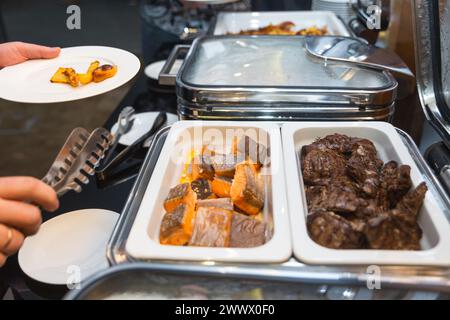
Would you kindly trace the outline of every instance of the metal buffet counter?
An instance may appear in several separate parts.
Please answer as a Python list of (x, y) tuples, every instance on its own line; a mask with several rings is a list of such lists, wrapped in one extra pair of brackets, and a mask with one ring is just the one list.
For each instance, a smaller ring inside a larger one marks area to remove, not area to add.
[[(226, 35), (215, 38), (200, 38), (190, 47), (177, 47), (163, 69), (160, 80), (167, 84), (176, 84), (179, 114), (186, 119), (217, 120), (270, 120), (278, 122), (289, 120), (390, 120), (398, 82), (385, 70), (370, 70), (358, 64), (325, 63), (303, 56), (302, 62), (310, 61), (300, 68), (287, 60), (279, 59), (280, 47), (287, 46), (293, 57), (304, 54), (300, 41), (294, 38), (254, 37), (233, 38)], [(155, 137), (108, 245), (107, 256), (112, 265), (111, 269), (88, 280), (82, 291), (69, 293), (68, 298), (92, 298), (129, 297), (185, 297), (182, 288), (187, 285), (193, 296), (212, 298), (222, 297), (237, 298), (300, 298), (371, 299), (396, 298), (415, 299), (418, 292), (427, 292), (431, 298), (447, 297), (450, 292), (450, 267), (383, 265), (376, 272), (367, 265), (342, 266), (305, 264), (293, 257), (281, 264), (227, 263), (212, 261), (194, 262), (190, 261), (136, 260), (126, 253), (125, 245), (170, 128), (168, 127), (160, 131)], [(446, 65), (448, 42), (437, 43), (431, 35), (441, 34), (440, 25), (445, 17), (438, 21), (439, 13), (445, 14), (440, 5), (416, 0), (416, 42), (419, 59), (418, 83), (425, 112), (444, 137), (448, 137), (448, 127), (442, 115), (448, 96), (444, 95), (438, 99), (434, 96), (439, 88), (448, 88), (448, 79), (434, 74), (441, 71), (431, 62), (431, 58)], [(418, 168), (421, 176), (446, 218), (450, 223), (450, 199), (408, 134), (398, 129), (398, 134)], [(182, 50), (189, 50), (184, 63), (176, 77), (168, 75), (172, 64)], [(255, 57), (276, 57), (265, 65), (268, 77), (255, 77), (255, 72), (262, 67), (261, 63), (252, 66)], [(253, 57), (242, 66), (226, 68), (226, 61), (218, 60), (223, 55), (231, 60), (237, 57)], [(308, 68), (313, 77), (297, 77), (297, 73)], [(433, 83), (442, 79), (444, 83), (434, 88)], [(378, 283), (382, 290), (368, 290)], [(159, 289), (158, 284), (164, 284), (171, 289)], [(339, 79), (351, 79), (342, 83)], [(303, 84), (299, 86), (294, 84), (299, 81)]]
[[(136, 264), (136, 268), (141, 271), (177, 273), (187, 275), (206, 275), (262, 281), (283, 282), (287, 285), (293, 283), (323, 287), (320, 295), (325, 296), (326, 286), (343, 286), (365, 288), (374, 279), (372, 274), (367, 270), (367, 266), (346, 267), (318, 266), (306, 265), (292, 258), (288, 261), (281, 264), (268, 265), (248, 264), (230, 264), (210, 262), (156, 261), (141, 262)], [(155, 138), (150, 149), (116, 227), (108, 244), (107, 255), (111, 264), (119, 268), (123, 265), (123, 270), (128, 271), (126, 276), (130, 277), (134, 271), (133, 265), (137, 262), (125, 253), (125, 243), (141, 201), (152, 174), (170, 127), (161, 130)], [(434, 291), (450, 293), (450, 268), (396, 266), (381, 267), (380, 281), (382, 289), (399, 289), (413, 291)], [(407, 134), (398, 130), (405, 144), (408, 148), (430, 189), (439, 201), (440, 206), (450, 221), (450, 201), (425, 162), (415, 144)], [(124, 282), (121, 292), (126, 292), (128, 285)], [(99, 276), (97, 280), (108, 277), (104, 274)], [(120, 273), (121, 269), (113, 270), (113, 274)], [(320, 297), (318, 290), (316, 297)], [(378, 295), (382, 297), (382, 290)]]

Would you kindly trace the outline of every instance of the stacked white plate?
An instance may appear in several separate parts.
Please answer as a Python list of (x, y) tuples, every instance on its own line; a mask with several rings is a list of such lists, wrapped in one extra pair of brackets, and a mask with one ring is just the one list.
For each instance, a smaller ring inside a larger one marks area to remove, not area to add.
[(355, 13), (351, 5), (352, 2), (355, 2), (355, 0), (312, 0), (312, 10), (317, 11), (331, 11), (340, 17), (347, 23), (351, 18), (355, 16)]

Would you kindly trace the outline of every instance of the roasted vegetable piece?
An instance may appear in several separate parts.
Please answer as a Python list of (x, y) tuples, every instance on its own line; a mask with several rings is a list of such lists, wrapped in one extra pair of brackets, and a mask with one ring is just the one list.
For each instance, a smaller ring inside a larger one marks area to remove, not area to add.
[(252, 215), (256, 215), (262, 208), (264, 204), (264, 198), (263, 189), (260, 181), (257, 176), (256, 171), (253, 165), (245, 163), (237, 165), (234, 179), (231, 187), (230, 194), (234, 205), (247, 214)]
[(77, 87), (79, 84), (79, 78), (76, 72), (73, 68), (66, 68), (64, 72), (64, 74), (68, 77), (69, 81), (69, 84), (73, 87)]
[(53, 83), (60, 83), (69, 84), (69, 77), (65, 74), (66, 68), (64, 68), (60, 67), (55, 73), (50, 80)]
[(172, 212), (177, 207), (183, 203), (193, 208), (195, 208), (197, 197), (195, 193), (192, 189), (189, 183), (185, 183), (178, 185), (170, 190), (168, 195), (164, 202), (164, 207), (167, 212)]
[(160, 231), (160, 244), (177, 245), (185, 245), (189, 240), (192, 234), (194, 220), (195, 218), (195, 211), (193, 207), (185, 204), (182, 204), (175, 208), (173, 212), (167, 213), (165, 214), (161, 224)]
[(80, 81), (80, 83), (84, 85), (89, 83), (93, 81), (93, 74), (94, 70), (98, 68), (100, 64), (100, 62), (99, 61), (95, 61), (91, 63), (88, 69), (85, 74), (78, 74)]
[(93, 81), (96, 82), (100, 82), (105, 80), (105, 79), (113, 77), (117, 72), (117, 66), (114, 65), (114, 66), (106, 64), (101, 66), (97, 68), (93, 71)]
[(231, 224), (233, 212), (222, 208), (212, 207), (200, 207), (197, 211), (192, 236), (188, 244), (194, 246), (219, 247), (228, 247), (230, 239)]

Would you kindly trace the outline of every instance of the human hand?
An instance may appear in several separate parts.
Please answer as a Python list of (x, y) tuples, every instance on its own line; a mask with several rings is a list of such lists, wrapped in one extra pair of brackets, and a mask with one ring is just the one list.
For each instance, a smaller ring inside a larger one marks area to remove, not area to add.
[(56, 47), (52, 48), (38, 45), (20, 42), (9, 42), (0, 44), (0, 68), (18, 64), (31, 59), (49, 59), (54, 58), (58, 56), (60, 52), (60, 48)]
[[(4, 177), (0, 179), (0, 268), (6, 261), (7, 257), (17, 252), (22, 245), (25, 237), (34, 234), (38, 231), (42, 220), (40, 210), (36, 205), (40, 206), (48, 211), (54, 211), (60, 206), (55, 191), (49, 186), (37, 179), (29, 177)], [(29, 203), (37, 204), (33, 205)]]

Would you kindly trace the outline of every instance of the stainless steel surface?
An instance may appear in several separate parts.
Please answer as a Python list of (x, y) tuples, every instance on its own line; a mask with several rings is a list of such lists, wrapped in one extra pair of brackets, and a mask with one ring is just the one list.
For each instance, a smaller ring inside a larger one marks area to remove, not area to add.
[(322, 37), (307, 37), (305, 41), (305, 47), (308, 53), (316, 57), (329, 61), (338, 61), (367, 67), (392, 72), (399, 83), (398, 93), (400, 99), (409, 96), (414, 92), (416, 84), (414, 74), (399, 56), (395, 52), (385, 49), (376, 47), (367, 43), (366, 41), (360, 38), (354, 38), (338, 36), (326, 36)]
[(444, 185), (444, 188), (448, 191), (450, 191), (450, 164), (446, 166), (441, 170), (440, 175), (441, 180)]
[(439, 297), (439, 293), (431, 292), (411, 292), (395, 289), (371, 290), (363, 286), (308, 284), (302, 283), (297, 279), (290, 280), (286, 279), (271, 280), (256, 274), (248, 277), (244, 276), (212, 273), (189, 269), (182, 272), (178, 270), (155, 264), (136, 263), (125, 265), (115, 266), (92, 277), (85, 282), (80, 290), (73, 290), (63, 297), (67, 300), (80, 299), (184, 299), (229, 299), (233, 300), (248, 299), (295, 299), (363, 300), (372, 299), (435, 299)]
[(243, 107), (248, 105), (265, 104), (264, 108), (270, 109), (267, 104), (289, 106), (293, 109), (299, 105), (309, 104), (313, 106), (362, 106), (372, 108), (391, 105), (396, 96), (397, 81), (388, 73), (333, 62), (327, 63), (320, 59), (314, 58), (306, 54), (303, 37), (249, 36), (221, 36), (213, 38), (205, 37), (196, 39), (188, 53), (176, 79), (177, 93), (181, 99), (201, 106), (214, 108), (218, 104), (230, 104)]
[(353, 120), (360, 121), (383, 121), (390, 122), (395, 110), (395, 105), (394, 103), (389, 106), (377, 108), (371, 107), (346, 106), (302, 105), (275, 105), (264, 103), (244, 106), (225, 104), (221, 104), (205, 107), (190, 103), (179, 98), (178, 103), (178, 112), (181, 119), (200, 120), (259, 120), (282, 121), (349, 121)]
[(308, 52), (314, 56), (327, 60), (338, 61), (360, 65), (382, 70), (392, 71), (398, 73), (414, 78), (414, 75), (408, 67), (396, 53), (370, 45), (361, 38), (355, 38), (336, 36), (325, 36), (321, 37), (307, 37), (305, 43), (305, 47)]
[(450, 145), (450, 124), (448, 120), (448, 116), (450, 111), (450, 58), (449, 51), (450, 19), (449, 6), (450, 4), (448, 0), (431, 1), (423, 0), (414, 0), (414, 8), (415, 40), (416, 62), (418, 89), (421, 102), (426, 117), (442, 137), (447, 145)]
[(83, 184), (89, 183), (89, 177), (95, 173), (95, 169), (99, 164), (110, 144), (112, 138), (108, 130), (99, 127), (90, 134), (84, 128), (77, 128), (71, 134), (62, 148), (48, 172), (42, 180), (49, 185), (54, 188), (58, 196), (61, 196), (68, 191), (73, 190), (77, 192), (81, 192)]
[[(272, 265), (250, 264), (231, 264), (208, 262), (197, 263), (178, 261), (145, 261), (151, 266), (170, 271), (183, 273), (192, 271), (207, 275), (222, 275), (282, 281), (294, 281), (304, 284), (337, 285), (350, 285), (365, 286), (374, 279), (367, 266), (340, 267), (334, 266), (320, 266), (306, 265), (292, 258), (287, 263)], [(125, 206), (108, 244), (107, 255), (111, 265), (136, 262), (127, 255), (124, 249), (127, 237), (158, 158), (168, 132), (169, 128), (164, 128), (154, 140)], [(424, 290), (450, 292), (450, 268), (426, 267), (382, 266), (380, 270), (379, 277), (381, 288), (400, 288), (416, 290)], [(397, 130), (403, 141), (408, 148), (430, 190), (439, 201), (438, 203), (450, 221), (450, 200), (437, 179), (433, 174), (410, 137), (402, 131)]]
[[(57, 183), (56, 178), (62, 174), (61, 169), (62, 167), (65, 171), (71, 163), (71, 158), (72, 159), (78, 156), (80, 152), (82, 147), (85, 143), (89, 137), (89, 133), (86, 129), (82, 128), (75, 128), (70, 134), (61, 148), (58, 154), (46, 174), (42, 179), (43, 182), (51, 186), (53, 186)], [(66, 163), (67, 160), (70, 163)]]
[(120, 113), (118, 117), (117, 124), (117, 131), (114, 135), (113, 143), (112, 144), (110, 148), (110, 150), (106, 157), (104, 161), (106, 165), (113, 152), (116, 148), (122, 135), (123, 135), (130, 131), (134, 123), (134, 119), (132, 119), (132, 117), (135, 113), (135, 109), (130, 106), (126, 106)]
[(159, 84), (164, 85), (171, 86), (175, 86), (176, 82), (176, 75), (170, 73), (176, 60), (182, 53), (186, 53), (190, 49), (191, 45), (176, 45), (169, 56), (166, 62), (161, 70), (159, 77)]

